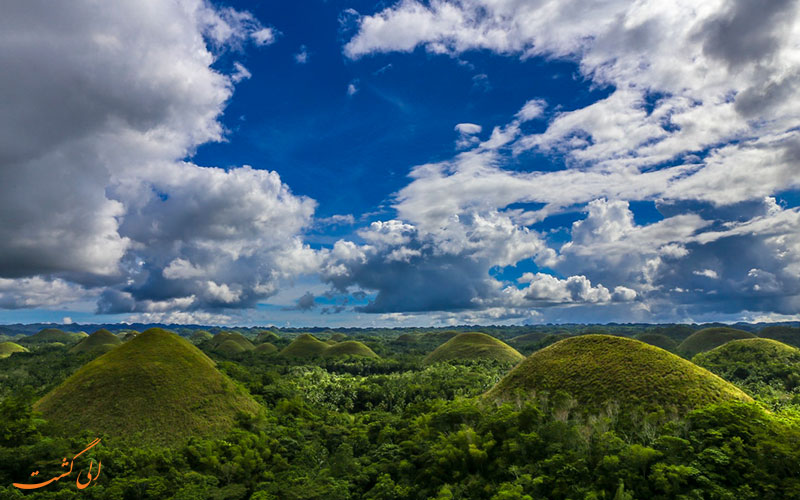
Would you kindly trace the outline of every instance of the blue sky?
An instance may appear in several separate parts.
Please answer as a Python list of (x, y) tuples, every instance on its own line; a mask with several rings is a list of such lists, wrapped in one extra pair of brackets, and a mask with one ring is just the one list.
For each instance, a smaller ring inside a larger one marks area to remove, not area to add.
[(10, 109), (0, 124), (0, 242), (0, 322), (69, 321), (158, 321), (183, 323), (372, 326), (562, 322), (797, 320), (800, 309), (800, 106), (798, 29), (796, 4), (782, 1), (763, 10), (754, 2), (712, 2), (698, 10), (687, 4), (609, 2), (594, 7), (567, 1), (554, 10), (510, 1), (406, 2), (192, 2), (124, 2), (98, 9), (84, 2), (61, 6), (47, 16), (34, 15), (37, 6), (16, 6), (5, 16), (0, 89)]

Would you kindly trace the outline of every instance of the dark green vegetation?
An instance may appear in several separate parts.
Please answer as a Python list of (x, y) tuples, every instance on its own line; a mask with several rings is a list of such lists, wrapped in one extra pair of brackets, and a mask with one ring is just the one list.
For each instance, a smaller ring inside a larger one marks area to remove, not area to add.
[(197, 330), (191, 335), (190, 339), (193, 343), (198, 344), (208, 341), (212, 340), (214, 336), (209, 332), (205, 330)]
[(2, 342), (0, 345), (0, 358), (5, 358), (16, 352), (27, 352), (28, 350), (24, 347), (17, 344), (13, 342)]
[(55, 425), (67, 432), (93, 431), (143, 442), (172, 443), (184, 441), (191, 436), (203, 436), (222, 432), (231, 427), (238, 412), (257, 412), (257, 405), (215, 368), (214, 362), (190, 343), (174, 334), (160, 329), (152, 329), (85, 365), (58, 387), (37, 402), (35, 408)]
[(342, 333), (335, 333), (333, 334), (332, 334), (330, 339), (335, 341), (338, 342), (346, 341), (348, 336)]
[(274, 332), (269, 330), (265, 330), (260, 332), (259, 332), (255, 340), (255, 344), (259, 344), (267, 342), (271, 343), (276, 341), (281, 338)]
[(209, 349), (217, 351), (228, 356), (241, 353), (247, 351), (252, 350), (256, 347), (248, 339), (238, 332), (232, 332), (225, 331), (215, 334), (212, 339), (208, 341), (207, 346)]
[[(790, 380), (769, 364), (772, 357), (793, 366), (793, 350), (768, 341), (734, 342), (709, 353), (728, 352), (707, 366), (745, 389), (757, 402), (723, 398), (701, 401), (709, 392), (725, 393), (731, 386), (686, 360), (628, 338), (583, 335), (600, 331), (631, 338), (650, 333), (665, 334), (670, 325), (548, 325), (516, 327), (452, 328), (458, 334), (476, 330), (506, 342), (522, 335), (545, 333), (539, 341), (566, 340), (532, 355), (520, 368), (534, 359), (548, 362), (531, 370), (548, 371), (573, 384), (537, 392), (533, 399), (523, 388), (506, 404), (482, 397), (512, 371), (511, 364), (485, 360), (424, 365), (423, 358), (454, 336), (438, 337), (432, 329), (345, 329), (347, 339), (330, 347), (302, 330), (275, 329), (278, 339), (229, 356), (207, 341), (196, 347), (168, 332), (147, 332), (96, 359), (53, 344), (28, 345), (30, 350), (0, 360), (0, 498), (166, 500), (364, 499), (591, 500), (645, 499), (776, 500), (800, 498), (800, 405)], [(74, 476), (25, 494), (10, 485), (14, 481), (28, 482), (33, 469), (46, 479), (61, 473), (60, 458), (73, 456), (97, 436), (103, 440), (78, 466), (85, 472), (89, 458), (102, 461), (102, 474), (87, 490), (76, 490)], [(47, 393), (64, 393), (69, 386), (68, 433), (61, 414), (34, 412), (35, 402)], [(309, 357), (278, 356), (266, 345), (285, 346), (297, 336), (299, 346), (322, 344), (320, 354)], [(381, 356), (330, 356), (321, 354), (355, 340)], [(591, 391), (619, 396), (621, 387), (627, 398), (615, 405), (595, 404)], [(675, 407), (671, 390), (679, 389), (698, 406), (692, 410)], [(262, 329), (207, 329), (212, 333), (229, 332), (256, 340)], [(167, 440), (143, 440), (145, 426), (156, 425)], [(112, 422), (130, 413), (120, 429), (98, 429), (93, 422)], [(565, 345), (575, 363), (555, 363)], [(319, 328), (310, 333), (330, 340), (336, 332)], [(173, 405), (167, 410), (151, 392), (158, 391)], [(703, 329), (699, 324), (673, 330), (679, 334)], [(180, 335), (189, 339), (198, 328), (179, 328)], [(224, 425), (210, 428), (218, 414), (225, 413)], [(205, 390), (211, 406), (197, 402)], [(95, 380), (116, 380), (97, 389)], [(620, 386), (614, 372), (629, 377)], [(126, 407), (137, 396), (147, 401)], [(415, 341), (396, 341), (402, 334)], [(638, 389), (651, 383), (644, 396)]]
[(455, 361), (475, 361), (484, 360), (515, 364), (522, 360), (523, 356), (513, 348), (501, 341), (483, 333), (473, 332), (459, 334), (437, 348), (424, 359), (423, 363), (428, 364)]
[(678, 347), (678, 351), (688, 357), (691, 357), (702, 352), (708, 351), (725, 343), (734, 340), (749, 338), (753, 338), (756, 336), (749, 332), (737, 329), (726, 327), (713, 327), (700, 330), (694, 333), (684, 340)]
[(758, 337), (767, 338), (779, 341), (796, 347), (800, 347), (800, 327), (796, 326), (777, 325), (766, 327), (758, 331)]
[(636, 339), (648, 344), (652, 345), (671, 352), (675, 353), (678, 349), (679, 343), (666, 335), (653, 333), (644, 333), (636, 337)]
[(774, 407), (779, 407), (789, 403), (800, 403), (800, 349), (770, 339), (755, 338), (732, 341), (705, 353), (698, 354), (692, 361), (697, 364), (744, 388), (749, 393), (760, 396)]
[(253, 352), (264, 354), (270, 354), (278, 352), (278, 348), (272, 343), (267, 342), (258, 345), (254, 348)]
[(749, 397), (736, 387), (707, 371), (673, 354), (633, 339), (601, 335), (586, 335), (563, 340), (529, 356), (487, 393), (488, 400), (502, 402), (525, 398), (534, 398), (541, 393), (553, 394), (560, 390), (574, 398), (578, 411), (599, 412), (610, 405), (625, 408), (641, 407), (650, 412), (660, 408), (681, 413), (708, 404), (735, 400), (750, 401)]
[(379, 356), (363, 343), (356, 341), (345, 341), (343, 342), (335, 343), (323, 351), (322, 355), (327, 358), (337, 357), (354, 356), (376, 358)]
[(83, 339), (70, 349), (70, 353), (80, 353), (101, 354), (111, 350), (123, 342), (118, 337), (106, 329), (100, 329)]
[(20, 339), (19, 342), (26, 344), (52, 343), (59, 342), (65, 344), (69, 344), (77, 342), (89, 336), (84, 332), (65, 332), (59, 329), (51, 328), (46, 328), (32, 335)]

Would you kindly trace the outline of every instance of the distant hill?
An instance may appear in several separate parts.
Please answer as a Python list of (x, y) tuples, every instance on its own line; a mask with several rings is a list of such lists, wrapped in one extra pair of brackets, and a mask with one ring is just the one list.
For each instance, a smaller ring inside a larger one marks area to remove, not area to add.
[(323, 353), (329, 346), (310, 334), (301, 334), (280, 352), (280, 355), (286, 357), (304, 358), (313, 357), (321, 357)]
[(260, 344), (266, 342), (272, 343), (280, 339), (280, 336), (274, 332), (269, 330), (265, 330), (260, 332), (259, 332), (255, 340), (255, 344)]
[(254, 348), (253, 352), (261, 354), (270, 354), (275, 353), (279, 350), (274, 344), (267, 342), (258, 345)]
[(518, 365), (484, 396), (489, 400), (498, 402), (514, 400), (520, 397), (532, 397), (544, 391), (554, 394), (561, 389), (577, 399), (578, 411), (590, 413), (601, 411), (608, 403), (615, 403), (625, 410), (642, 406), (646, 409), (673, 409), (683, 412), (710, 403), (731, 400), (752, 401), (744, 392), (710, 372), (664, 350), (633, 339), (603, 335), (585, 335), (560, 341), (531, 355)]
[(552, 336), (550, 333), (544, 332), (531, 332), (533, 333), (524, 334), (513, 338), (508, 341), (508, 343), (514, 345), (535, 344), (547, 339)]
[(215, 335), (204, 345), (204, 349), (207, 348), (225, 355), (232, 355), (247, 351), (253, 350), (255, 347), (248, 339), (238, 332), (233, 332), (223, 331)]
[(403, 344), (410, 344), (415, 343), (419, 340), (417, 335), (409, 333), (405, 333), (398, 336), (394, 341), (395, 342)]
[(636, 336), (636, 339), (646, 343), (663, 349), (674, 353), (678, 350), (679, 343), (666, 335), (651, 333), (644, 333)]
[(713, 327), (700, 330), (694, 333), (684, 340), (678, 347), (678, 352), (685, 355), (690, 358), (699, 353), (707, 351), (733, 340), (756, 337), (754, 334), (741, 330), (728, 327)]
[(518, 351), (501, 341), (484, 333), (472, 332), (458, 334), (434, 350), (423, 360), (423, 364), (430, 364), (438, 362), (478, 360), (494, 360), (509, 363), (517, 363), (524, 358)]
[(335, 333), (331, 335), (330, 339), (336, 342), (341, 342), (347, 340), (348, 336), (342, 333)]
[(77, 342), (89, 336), (84, 332), (65, 332), (59, 329), (51, 328), (46, 328), (32, 335), (20, 339), (19, 344), (27, 344), (48, 343), (59, 342), (65, 344), (69, 344)]
[(782, 385), (784, 390), (790, 390), (800, 385), (800, 349), (771, 339), (757, 338), (751, 338), (732, 341), (706, 352), (698, 354), (692, 359), (693, 362), (732, 382), (746, 386), (757, 384), (766, 384), (771, 385), (777, 381)]
[(366, 345), (357, 341), (343, 341), (345, 342), (336, 343), (323, 351), (322, 355), (327, 358), (333, 357), (356, 356), (378, 358), (379, 356)]
[(85, 365), (34, 405), (56, 428), (69, 433), (88, 431), (138, 442), (168, 444), (178, 444), (193, 436), (219, 435), (231, 427), (238, 412), (255, 413), (259, 406), (215, 368), (215, 363), (192, 344), (173, 333), (154, 327)]
[(13, 342), (8, 341), (0, 343), (0, 358), (5, 358), (10, 356), (14, 353), (19, 352), (26, 352), (29, 350), (24, 347), (20, 345)]
[(795, 326), (778, 325), (774, 326), (769, 326), (762, 329), (758, 332), (758, 337), (773, 339), (796, 347), (800, 347), (800, 327)]
[(79, 342), (68, 351), (72, 353), (91, 353), (95, 354), (107, 352), (119, 345), (123, 343), (116, 335), (105, 329), (100, 329), (90, 335)]
[(195, 330), (189, 338), (191, 342), (195, 344), (199, 344), (213, 339), (214, 335), (206, 330)]

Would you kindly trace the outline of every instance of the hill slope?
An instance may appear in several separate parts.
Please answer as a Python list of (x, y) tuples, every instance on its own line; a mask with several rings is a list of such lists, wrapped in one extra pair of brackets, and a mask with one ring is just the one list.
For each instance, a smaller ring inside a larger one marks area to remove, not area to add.
[(459, 334), (438, 347), (423, 360), (423, 364), (430, 364), (438, 362), (474, 360), (493, 360), (510, 363), (516, 363), (525, 358), (518, 351), (501, 341), (483, 333), (474, 332)]
[(678, 342), (667, 336), (662, 334), (652, 333), (644, 333), (637, 336), (636, 339), (643, 342), (663, 349), (672, 352), (676, 352), (679, 346)]
[(74, 353), (102, 353), (107, 352), (124, 342), (115, 335), (106, 329), (100, 329), (90, 335), (71, 348), (69, 352)]
[(8, 357), (12, 354), (16, 352), (26, 352), (29, 350), (24, 347), (18, 344), (9, 341), (0, 343), (0, 358)]
[(310, 334), (301, 334), (280, 352), (280, 356), (301, 358), (310, 357), (321, 356), (329, 346)]
[(357, 341), (345, 341), (329, 346), (323, 353), (323, 357), (332, 357), (355, 356), (378, 358), (379, 356), (366, 345)]
[(733, 340), (757, 337), (749, 332), (727, 327), (712, 327), (700, 330), (694, 333), (684, 340), (678, 347), (678, 352), (686, 355), (691, 358), (698, 353), (707, 351)]
[(695, 363), (732, 382), (751, 388), (759, 384), (765, 384), (772, 385), (775, 381), (782, 385), (784, 390), (790, 390), (800, 382), (800, 349), (782, 343), (774, 340), (761, 338), (734, 340), (712, 350), (697, 355), (691, 360)]
[(189, 342), (175, 334), (153, 327), (126, 343), (85, 365), (34, 405), (47, 419), (64, 432), (80, 432), (86, 430), (124, 439), (169, 444), (178, 443), (193, 435), (219, 434), (231, 427), (238, 412), (256, 413), (258, 405), (215, 368), (214, 362)]
[(73, 333), (75, 332), (65, 332), (59, 329), (51, 328), (46, 328), (32, 335), (19, 339), (19, 343), (23, 344), (46, 343), (52, 343), (59, 342), (65, 344), (69, 344), (77, 342), (89, 336), (83, 332)]
[(217, 334), (209, 341), (207, 345), (210, 349), (229, 355), (251, 350), (255, 348), (255, 347), (248, 339), (238, 332), (221, 332)]
[(267, 342), (257, 345), (253, 351), (260, 354), (271, 354), (277, 352), (278, 348), (274, 344)]
[(576, 398), (582, 411), (598, 412), (609, 402), (617, 402), (621, 408), (629, 409), (643, 406), (647, 409), (673, 408), (681, 412), (710, 403), (728, 400), (751, 400), (745, 393), (710, 372), (666, 351), (633, 339), (603, 335), (586, 335), (560, 341), (531, 355), (516, 367), (485, 395), (488, 400), (500, 402), (545, 391), (552, 393), (562, 389)]
[(774, 326), (769, 326), (762, 329), (757, 333), (759, 337), (772, 339), (787, 344), (797, 347), (800, 347), (800, 327), (796, 327), (781, 325)]

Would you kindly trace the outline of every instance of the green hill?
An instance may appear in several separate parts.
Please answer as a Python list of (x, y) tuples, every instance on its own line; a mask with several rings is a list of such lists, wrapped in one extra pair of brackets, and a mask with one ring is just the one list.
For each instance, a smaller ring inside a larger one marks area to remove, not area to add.
[(782, 343), (771, 339), (757, 338), (751, 338), (732, 341), (709, 351), (697, 355), (691, 360), (696, 364), (705, 368), (730, 381), (747, 387), (754, 388), (761, 384), (772, 385), (776, 382), (780, 384), (783, 390), (790, 390), (800, 384), (800, 349)]
[(777, 325), (775, 326), (769, 326), (762, 329), (758, 332), (758, 337), (773, 339), (796, 347), (800, 347), (800, 327), (796, 327), (781, 325)]
[(74, 353), (105, 353), (123, 343), (118, 337), (106, 329), (100, 329), (90, 335), (71, 348), (69, 352)]
[[(231, 332), (223, 331), (213, 336), (213, 337), (207, 344), (208, 348), (226, 354), (235, 354), (239, 352), (248, 351), (254, 349), (255, 347), (248, 339), (238, 332)], [(236, 344), (240, 349), (232, 347), (231, 343)]]
[(733, 340), (757, 337), (753, 334), (745, 331), (727, 327), (713, 327), (700, 330), (694, 333), (684, 340), (678, 347), (678, 352), (685, 355), (690, 358), (699, 353), (707, 351)]
[(678, 342), (667, 336), (662, 334), (650, 333), (644, 333), (636, 336), (636, 339), (643, 342), (663, 349), (675, 353), (679, 346)]
[(418, 336), (410, 333), (404, 333), (397, 337), (393, 342), (404, 344), (410, 344), (418, 342)]
[(19, 340), (19, 343), (24, 344), (46, 343), (59, 342), (65, 344), (69, 344), (77, 342), (89, 336), (84, 332), (65, 332), (59, 329), (51, 328), (46, 328), (32, 335), (26, 337)]
[(419, 339), (424, 342), (435, 343), (440, 344), (446, 342), (460, 334), (460, 332), (451, 330), (445, 331), (434, 331), (426, 333)]
[(322, 356), (323, 353), (329, 346), (316, 338), (310, 334), (301, 334), (280, 352), (280, 355), (286, 357), (304, 358), (311, 357)]
[(501, 341), (484, 333), (473, 332), (459, 334), (434, 350), (422, 361), (425, 365), (440, 362), (476, 360), (495, 360), (510, 363), (516, 363), (525, 358), (518, 351)]
[(356, 341), (344, 341), (330, 346), (323, 352), (323, 356), (327, 358), (333, 357), (354, 356), (377, 358), (380, 358), (375, 352), (363, 343)]
[(683, 412), (710, 403), (732, 400), (752, 401), (745, 393), (712, 373), (664, 350), (633, 339), (603, 335), (585, 335), (560, 341), (531, 355), (518, 365), (484, 396), (488, 399), (498, 402), (515, 400), (519, 397), (533, 396), (543, 391), (553, 394), (562, 389), (576, 399), (581, 411), (589, 413), (601, 411), (607, 403), (614, 402), (624, 409), (644, 407), (646, 411), (662, 408)]
[(196, 330), (189, 338), (191, 342), (195, 344), (199, 344), (210, 340), (214, 337), (211, 333), (205, 330)]
[(171, 444), (181, 443), (191, 436), (220, 435), (233, 425), (238, 412), (255, 413), (259, 406), (216, 368), (214, 362), (192, 344), (173, 333), (153, 327), (126, 343), (88, 363), (36, 403), (33, 407), (64, 433), (94, 432), (132, 441)]
[(542, 332), (531, 332), (533, 333), (524, 334), (513, 338), (508, 341), (509, 344), (517, 345), (532, 344), (536, 344), (543, 341), (552, 336), (550, 333)]
[(347, 340), (348, 336), (342, 333), (338, 332), (331, 335), (330, 339), (335, 341), (336, 342), (341, 342)]
[(266, 342), (256, 346), (253, 352), (261, 354), (271, 354), (277, 352), (278, 348), (274, 344)]
[(26, 352), (29, 350), (24, 347), (20, 345), (13, 342), (2, 342), (0, 345), (0, 359), (5, 358), (10, 356), (16, 352)]
[(281, 337), (274, 332), (270, 330), (263, 330), (256, 336), (255, 344), (259, 344), (267, 342), (271, 343), (277, 341)]

